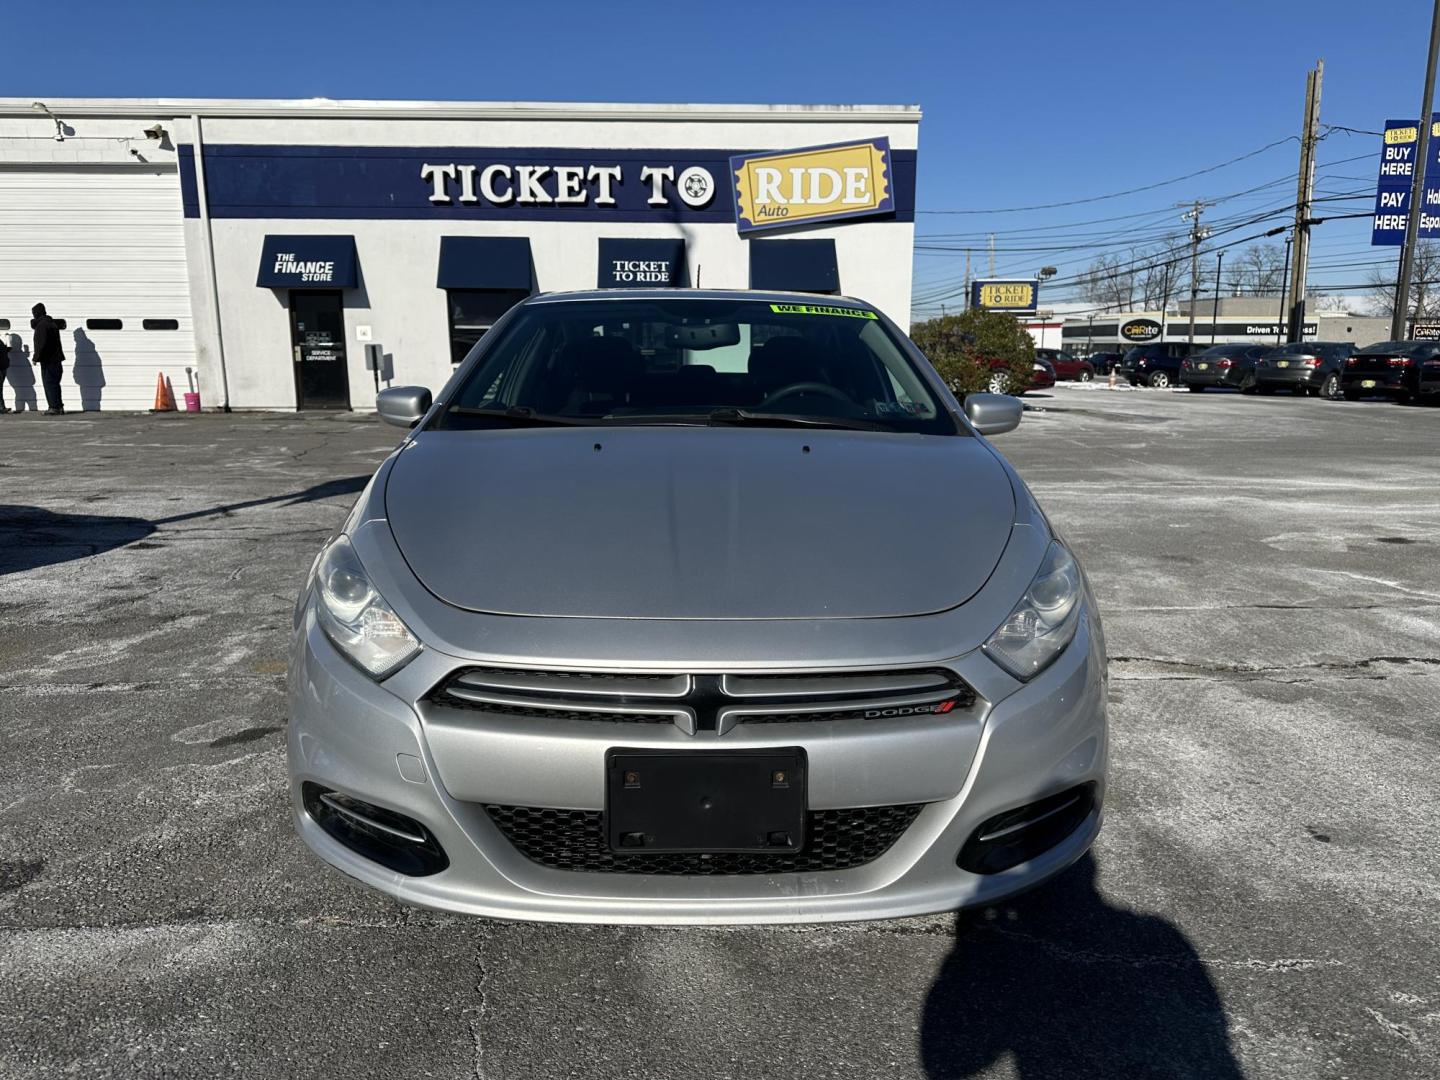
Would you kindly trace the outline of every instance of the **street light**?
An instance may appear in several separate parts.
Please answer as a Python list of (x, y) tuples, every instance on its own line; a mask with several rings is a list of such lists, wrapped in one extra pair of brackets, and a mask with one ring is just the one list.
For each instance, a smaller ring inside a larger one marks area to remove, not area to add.
[(1286, 318), (1286, 303), (1289, 285), (1290, 252), (1294, 237), (1293, 230), (1287, 237), (1285, 243), (1285, 254), (1284, 271), (1282, 277), (1282, 285), (1279, 318), (1277, 324), (1276, 344), (1279, 345), (1285, 328)]
[[(1040, 268), (1037, 274), (1038, 281), (1042, 283), (1058, 274), (1057, 268), (1053, 266), (1045, 266)], [(1037, 329), (1039, 340), (1038, 347), (1045, 347), (1045, 329), (1043, 323), (1038, 323)], [(1038, 301), (1038, 288), (1037, 286), (1036, 304), (1037, 308), (1036, 314), (1037, 322), (1039, 318)]]

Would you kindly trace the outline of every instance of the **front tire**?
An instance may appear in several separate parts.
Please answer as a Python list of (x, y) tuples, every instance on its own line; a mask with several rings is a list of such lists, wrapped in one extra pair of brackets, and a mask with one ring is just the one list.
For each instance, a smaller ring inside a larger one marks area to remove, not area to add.
[(1094, 370), (1090, 368), (1083, 368), (1078, 377), (1078, 381), (1085, 383), (1093, 381), (1095, 374)]
[(1149, 377), (1148, 384), (1151, 388), (1160, 389), (1168, 389), (1172, 386), (1171, 381), (1167, 373), (1163, 371), (1156, 371)]
[(1004, 372), (996, 372), (991, 375), (988, 385), (988, 392), (1002, 395), (1010, 393), (1011, 379), (1008, 373)]
[(1318, 392), (1318, 396), (1327, 400), (1336, 400), (1339, 396), (1339, 380), (1337, 375), (1332, 373), (1323, 382)]

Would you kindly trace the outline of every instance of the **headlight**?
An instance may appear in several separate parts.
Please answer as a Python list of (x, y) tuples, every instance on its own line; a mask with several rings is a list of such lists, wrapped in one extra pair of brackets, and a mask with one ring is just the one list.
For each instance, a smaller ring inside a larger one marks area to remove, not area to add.
[(323, 551), (317, 568), (315, 586), (318, 622), (332, 643), (363, 671), (378, 680), (392, 674), (416, 655), (420, 648), (419, 642), (373, 586), (347, 538), (341, 534)]
[(1019, 680), (1028, 681), (1047, 667), (1068, 645), (1073, 638), (1079, 621), (1082, 593), (1079, 567), (1067, 549), (1057, 541), (1052, 541), (1037, 573), (1026, 592), (997, 631), (983, 645), (984, 652)]

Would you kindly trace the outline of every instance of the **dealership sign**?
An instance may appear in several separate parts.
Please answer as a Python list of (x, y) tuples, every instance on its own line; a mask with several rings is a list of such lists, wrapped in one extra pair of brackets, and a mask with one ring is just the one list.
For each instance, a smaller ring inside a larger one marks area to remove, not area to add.
[(736, 225), (741, 233), (890, 213), (896, 209), (889, 141), (885, 137), (871, 140), (790, 151), (733, 156), (729, 166), (733, 176)]
[[(1403, 244), (1408, 220), (1418, 145), (1419, 128), (1416, 121), (1386, 120), (1384, 131), (1372, 229), (1372, 246), (1399, 246)], [(1440, 239), (1440, 113), (1433, 114), (1428, 166), (1425, 173), (1419, 229), (1421, 239)]]
[[(644, 149), (344, 146), (207, 144), (204, 149), (205, 196), (211, 218), (294, 219), (401, 219), (708, 223), (737, 225), (742, 232), (881, 214), (913, 222), (916, 151), (891, 151), (884, 137), (835, 147), (754, 154), (722, 149)], [(200, 204), (194, 146), (179, 146), (182, 199), (186, 217), (199, 218)]]
[(1440, 324), (1434, 323), (1418, 323), (1413, 325), (1410, 336), (1412, 340), (1433, 342), (1440, 341)]
[(1033, 279), (1020, 280), (978, 280), (971, 283), (971, 307), (995, 311), (1016, 312), (1035, 312), (1038, 304), (1038, 281)]
[(1143, 343), (1155, 340), (1161, 336), (1163, 331), (1162, 324), (1152, 319), (1141, 318), (1129, 320), (1121, 324), (1119, 330), (1119, 336), (1123, 339), (1130, 342)]

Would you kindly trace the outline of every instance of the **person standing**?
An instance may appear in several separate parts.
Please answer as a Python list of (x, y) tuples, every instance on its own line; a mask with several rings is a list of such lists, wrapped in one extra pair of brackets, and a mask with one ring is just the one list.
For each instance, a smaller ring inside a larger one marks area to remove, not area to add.
[(9, 346), (6, 334), (0, 333), (0, 414), (9, 413), (10, 409), (4, 403), (4, 386), (8, 374), (9, 362)]
[(32, 357), (40, 366), (47, 406), (45, 415), (63, 415), (65, 411), (61, 391), (61, 376), (64, 359), (59, 329), (55, 322), (47, 313), (44, 303), (36, 303), (32, 309), (34, 334)]

